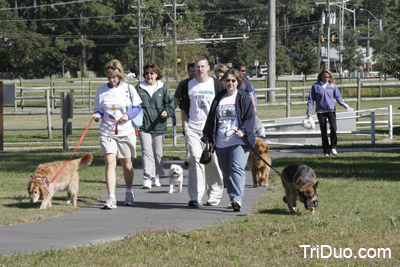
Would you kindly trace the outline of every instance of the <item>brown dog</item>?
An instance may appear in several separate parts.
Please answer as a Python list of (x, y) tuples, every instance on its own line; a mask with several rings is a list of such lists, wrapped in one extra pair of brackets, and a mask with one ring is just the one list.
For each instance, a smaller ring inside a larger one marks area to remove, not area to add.
[[(251, 170), (253, 179), (253, 183), (254, 187), (262, 186), (263, 185), (267, 187), (269, 178), (270, 167), (267, 165), (258, 157), (251, 151), (247, 163)], [(271, 159), (269, 153), (269, 149), (268, 144), (264, 142), (261, 138), (256, 138), (256, 141), (254, 149), (265, 161), (271, 164)]]
[(311, 168), (303, 164), (293, 164), (286, 167), (281, 174), (281, 178), (285, 193), (283, 200), (288, 206), (291, 213), (296, 213), (296, 201), (299, 200), (304, 203), (306, 209), (311, 211), (312, 216), (315, 212), (314, 210), (318, 205), (318, 194), (317, 190), (318, 184), (315, 174)]
[(47, 207), (51, 207), (51, 201), (54, 194), (60, 190), (68, 190), (68, 196), (67, 203), (71, 203), (72, 200), (73, 207), (77, 207), (77, 201), (79, 185), (79, 175), (77, 169), (90, 165), (93, 159), (93, 155), (89, 152), (88, 154), (78, 159), (72, 160), (68, 164), (58, 177), (52, 183), (51, 181), (55, 175), (59, 172), (66, 162), (67, 161), (57, 161), (40, 164), (32, 176), (28, 184), (28, 191), (31, 203), (36, 203), (39, 199), (43, 199), (40, 209), (46, 209)]

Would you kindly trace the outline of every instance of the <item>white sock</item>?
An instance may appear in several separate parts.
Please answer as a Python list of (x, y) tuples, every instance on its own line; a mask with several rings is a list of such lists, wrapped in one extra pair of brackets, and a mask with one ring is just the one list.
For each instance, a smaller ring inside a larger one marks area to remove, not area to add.
[(109, 194), (109, 198), (113, 198), (115, 201), (116, 197), (115, 199), (115, 194)]
[(132, 193), (133, 192), (132, 188), (126, 188), (126, 193)]

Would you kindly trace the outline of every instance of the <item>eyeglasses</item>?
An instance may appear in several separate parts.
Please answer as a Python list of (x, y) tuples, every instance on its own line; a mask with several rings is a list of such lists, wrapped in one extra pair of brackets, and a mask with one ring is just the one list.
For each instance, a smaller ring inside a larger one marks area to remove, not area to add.
[(156, 74), (158, 73), (150, 72), (145, 72), (145, 75), (151, 75), (151, 76), (155, 74)]
[(114, 71), (118, 69), (116, 66), (108, 66), (104, 69), (108, 70), (112, 69)]
[(231, 79), (226, 79), (225, 82), (228, 83), (230, 82), (235, 83), (237, 82), (237, 80)]

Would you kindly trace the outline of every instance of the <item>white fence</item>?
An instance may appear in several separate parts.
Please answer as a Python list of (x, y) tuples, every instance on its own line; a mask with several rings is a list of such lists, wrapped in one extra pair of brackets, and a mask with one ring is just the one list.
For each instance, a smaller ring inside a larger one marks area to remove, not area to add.
[[(393, 140), (393, 115), (400, 115), (400, 113), (393, 113), (392, 105), (390, 105), (386, 108), (380, 108), (363, 110), (337, 113), (337, 120), (338, 134), (346, 134), (367, 135), (371, 135), (371, 144), (374, 145), (376, 140), (376, 129), (381, 127), (388, 128), (388, 134), (379, 134)], [(269, 143), (274, 144), (297, 145), (303, 145), (308, 144), (321, 145), (321, 136), (318, 121), (314, 115), (316, 126), (315, 130), (306, 130), (301, 126), (302, 122), (305, 117), (283, 118), (271, 120), (262, 120), (266, 132), (264, 139)], [(376, 117), (386, 117), (388, 120), (376, 120)], [(387, 113), (375, 113), (378, 111), (387, 111)], [(370, 120), (359, 120), (363, 118), (370, 118)]]

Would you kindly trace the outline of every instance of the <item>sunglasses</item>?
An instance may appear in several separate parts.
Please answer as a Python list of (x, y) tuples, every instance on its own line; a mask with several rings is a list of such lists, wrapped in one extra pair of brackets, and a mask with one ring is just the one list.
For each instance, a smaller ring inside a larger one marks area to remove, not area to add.
[(240, 72), (245, 73), (246, 73), (246, 70), (240, 70)]
[(108, 66), (104, 69), (108, 70), (112, 69), (114, 71), (118, 69), (116, 66)]
[(225, 82), (228, 83), (230, 82), (234, 83), (238, 80), (230, 79), (226, 79)]
[(158, 73), (150, 72), (145, 72), (144, 75), (151, 75), (151, 76), (155, 74), (156, 74)]

